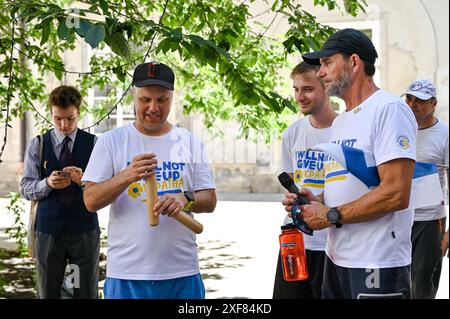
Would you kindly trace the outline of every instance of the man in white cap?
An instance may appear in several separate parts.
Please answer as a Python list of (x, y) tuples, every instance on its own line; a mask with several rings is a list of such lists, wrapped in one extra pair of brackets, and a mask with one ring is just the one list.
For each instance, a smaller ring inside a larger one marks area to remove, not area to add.
[[(414, 212), (414, 222), (411, 235), (412, 247), (412, 262), (411, 266), (412, 284), (412, 297), (418, 299), (434, 299), (438, 289), (442, 263), (441, 243), (445, 227), (446, 210), (443, 202), (435, 206), (416, 208)], [(449, 129), (447, 125), (434, 116), (437, 103), (435, 86), (430, 80), (418, 80), (412, 82), (405, 94), (406, 102), (411, 108), (416, 118), (419, 127), (416, 147), (418, 161), (438, 164), (442, 189), (445, 190), (445, 173), (448, 181), (449, 149)], [(427, 190), (425, 189), (420, 192), (422, 196), (427, 196)]]

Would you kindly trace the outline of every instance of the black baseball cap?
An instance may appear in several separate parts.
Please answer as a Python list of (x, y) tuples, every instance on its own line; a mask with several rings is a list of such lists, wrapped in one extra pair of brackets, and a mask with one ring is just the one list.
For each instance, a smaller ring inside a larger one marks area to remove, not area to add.
[(143, 87), (153, 85), (158, 85), (166, 88), (170, 90), (174, 90), (174, 83), (175, 77), (174, 73), (171, 68), (164, 64), (154, 61), (152, 62), (144, 63), (137, 66), (134, 71), (133, 78), (133, 85), (137, 87)]
[(362, 32), (358, 30), (350, 28), (340, 30), (333, 34), (324, 44), (321, 50), (301, 55), (303, 59), (307, 64), (316, 65), (320, 65), (320, 58), (326, 57), (337, 53), (356, 54), (363, 60), (372, 64), (374, 64), (376, 59), (378, 56), (377, 52), (372, 42), (368, 36)]

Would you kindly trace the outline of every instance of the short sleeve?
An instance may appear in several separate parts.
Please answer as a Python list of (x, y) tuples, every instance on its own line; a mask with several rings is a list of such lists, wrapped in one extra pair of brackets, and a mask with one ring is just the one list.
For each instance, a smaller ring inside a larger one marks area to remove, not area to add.
[(444, 151), (444, 165), (446, 165), (448, 170), (449, 162), (449, 135), (447, 130), (445, 146)]
[(193, 155), (193, 174), (192, 178), (194, 191), (197, 191), (207, 189), (215, 189), (215, 185), (212, 172), (204, 145), (199, 139), (193, 137), (193, 143), (196, 150)]
[(94, 147), (92, 152), (87, 166), (82, 178), (82, 182), (93, 182), (98, 183), (106, 181), (114, 176), (113, 157), (113, 152), (111, 144), (110, 137), (106, 134), (99, 137)]
[(281, 159), (280, 170), (281, 172), (292, 173), (294, 172), (292, 161), (292, 150), (290, 136), (290, 128), (289, 128), (284, 131), (282, 135), (281, 152)]
[(414, 115), (407, 105), (400, 102), (395, 102), (384, 105), (377, 110), (375, 124), (373, 128), (374, 150), (375, 161), (377, 166), (383, 163), (399, 158), (408, 158), (416, 161), (416, 145), (417, 133), (418, 127)]

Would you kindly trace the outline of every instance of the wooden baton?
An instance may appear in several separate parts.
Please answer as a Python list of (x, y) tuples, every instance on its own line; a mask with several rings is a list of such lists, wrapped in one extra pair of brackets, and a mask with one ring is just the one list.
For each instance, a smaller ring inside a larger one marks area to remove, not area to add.
[(197, 221), (189, 215), (183, 211), (182, 211), (173, 217), (175, 218), (175, 219), (194, 232), (194, 233), (199, 234), (203, 231), (203, 225)]
[[(159, 223), (159, 215), (155, 216), (153, 212), (153, 208), (158, 200), (157, 193), (157, 187), (156, 178), (154, 174), (146, 179), (146, 187), (145, 187), (147, 195), (148, 217), (150, 226), (157, 226)], [(173, 217), (182, 224), (194, 232), (194, 233), (199, 234), (203, 231), (203, 225), (197, 221), (189, 215), (183, 211)]]
[(157, 187), (156, 178), (154, 174), (146, 179), (146, 187), (145, 187), (147, 195), (148, 217), (150, 227), (151, 226), (157, 226), (159, 223), (159, 215), (157, 216), (154, 215), (153, 210), (154, 205), (156, 204), (158, 200), (157, 193)]

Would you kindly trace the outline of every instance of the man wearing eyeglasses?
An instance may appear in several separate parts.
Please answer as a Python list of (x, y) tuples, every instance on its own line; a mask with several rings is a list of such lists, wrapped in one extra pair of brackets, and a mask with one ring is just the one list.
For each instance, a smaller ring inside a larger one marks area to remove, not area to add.
[(73, 289), (73, 298), (98, 298), (98, 283), (100, 235), (97, 214), (88, 212), (83, 201), (83, 186), (81, 179), (89, 159), (96, 140), (95, 135), (77, 129), (80, 114), (81, 96), (76, 88), (64, 85), (56, 88), (50, 93), (48, 101), (54, 127), (46, 133), (31, 140), (26, 154), (24, 174), (20, 183), (21, 192), (26, 199), (37, 201), (35, 246), (37, 297), (41, 299), (60, 299), (65, 271), (68, 264), (72, 276), (66, 278), (66, 286)]

